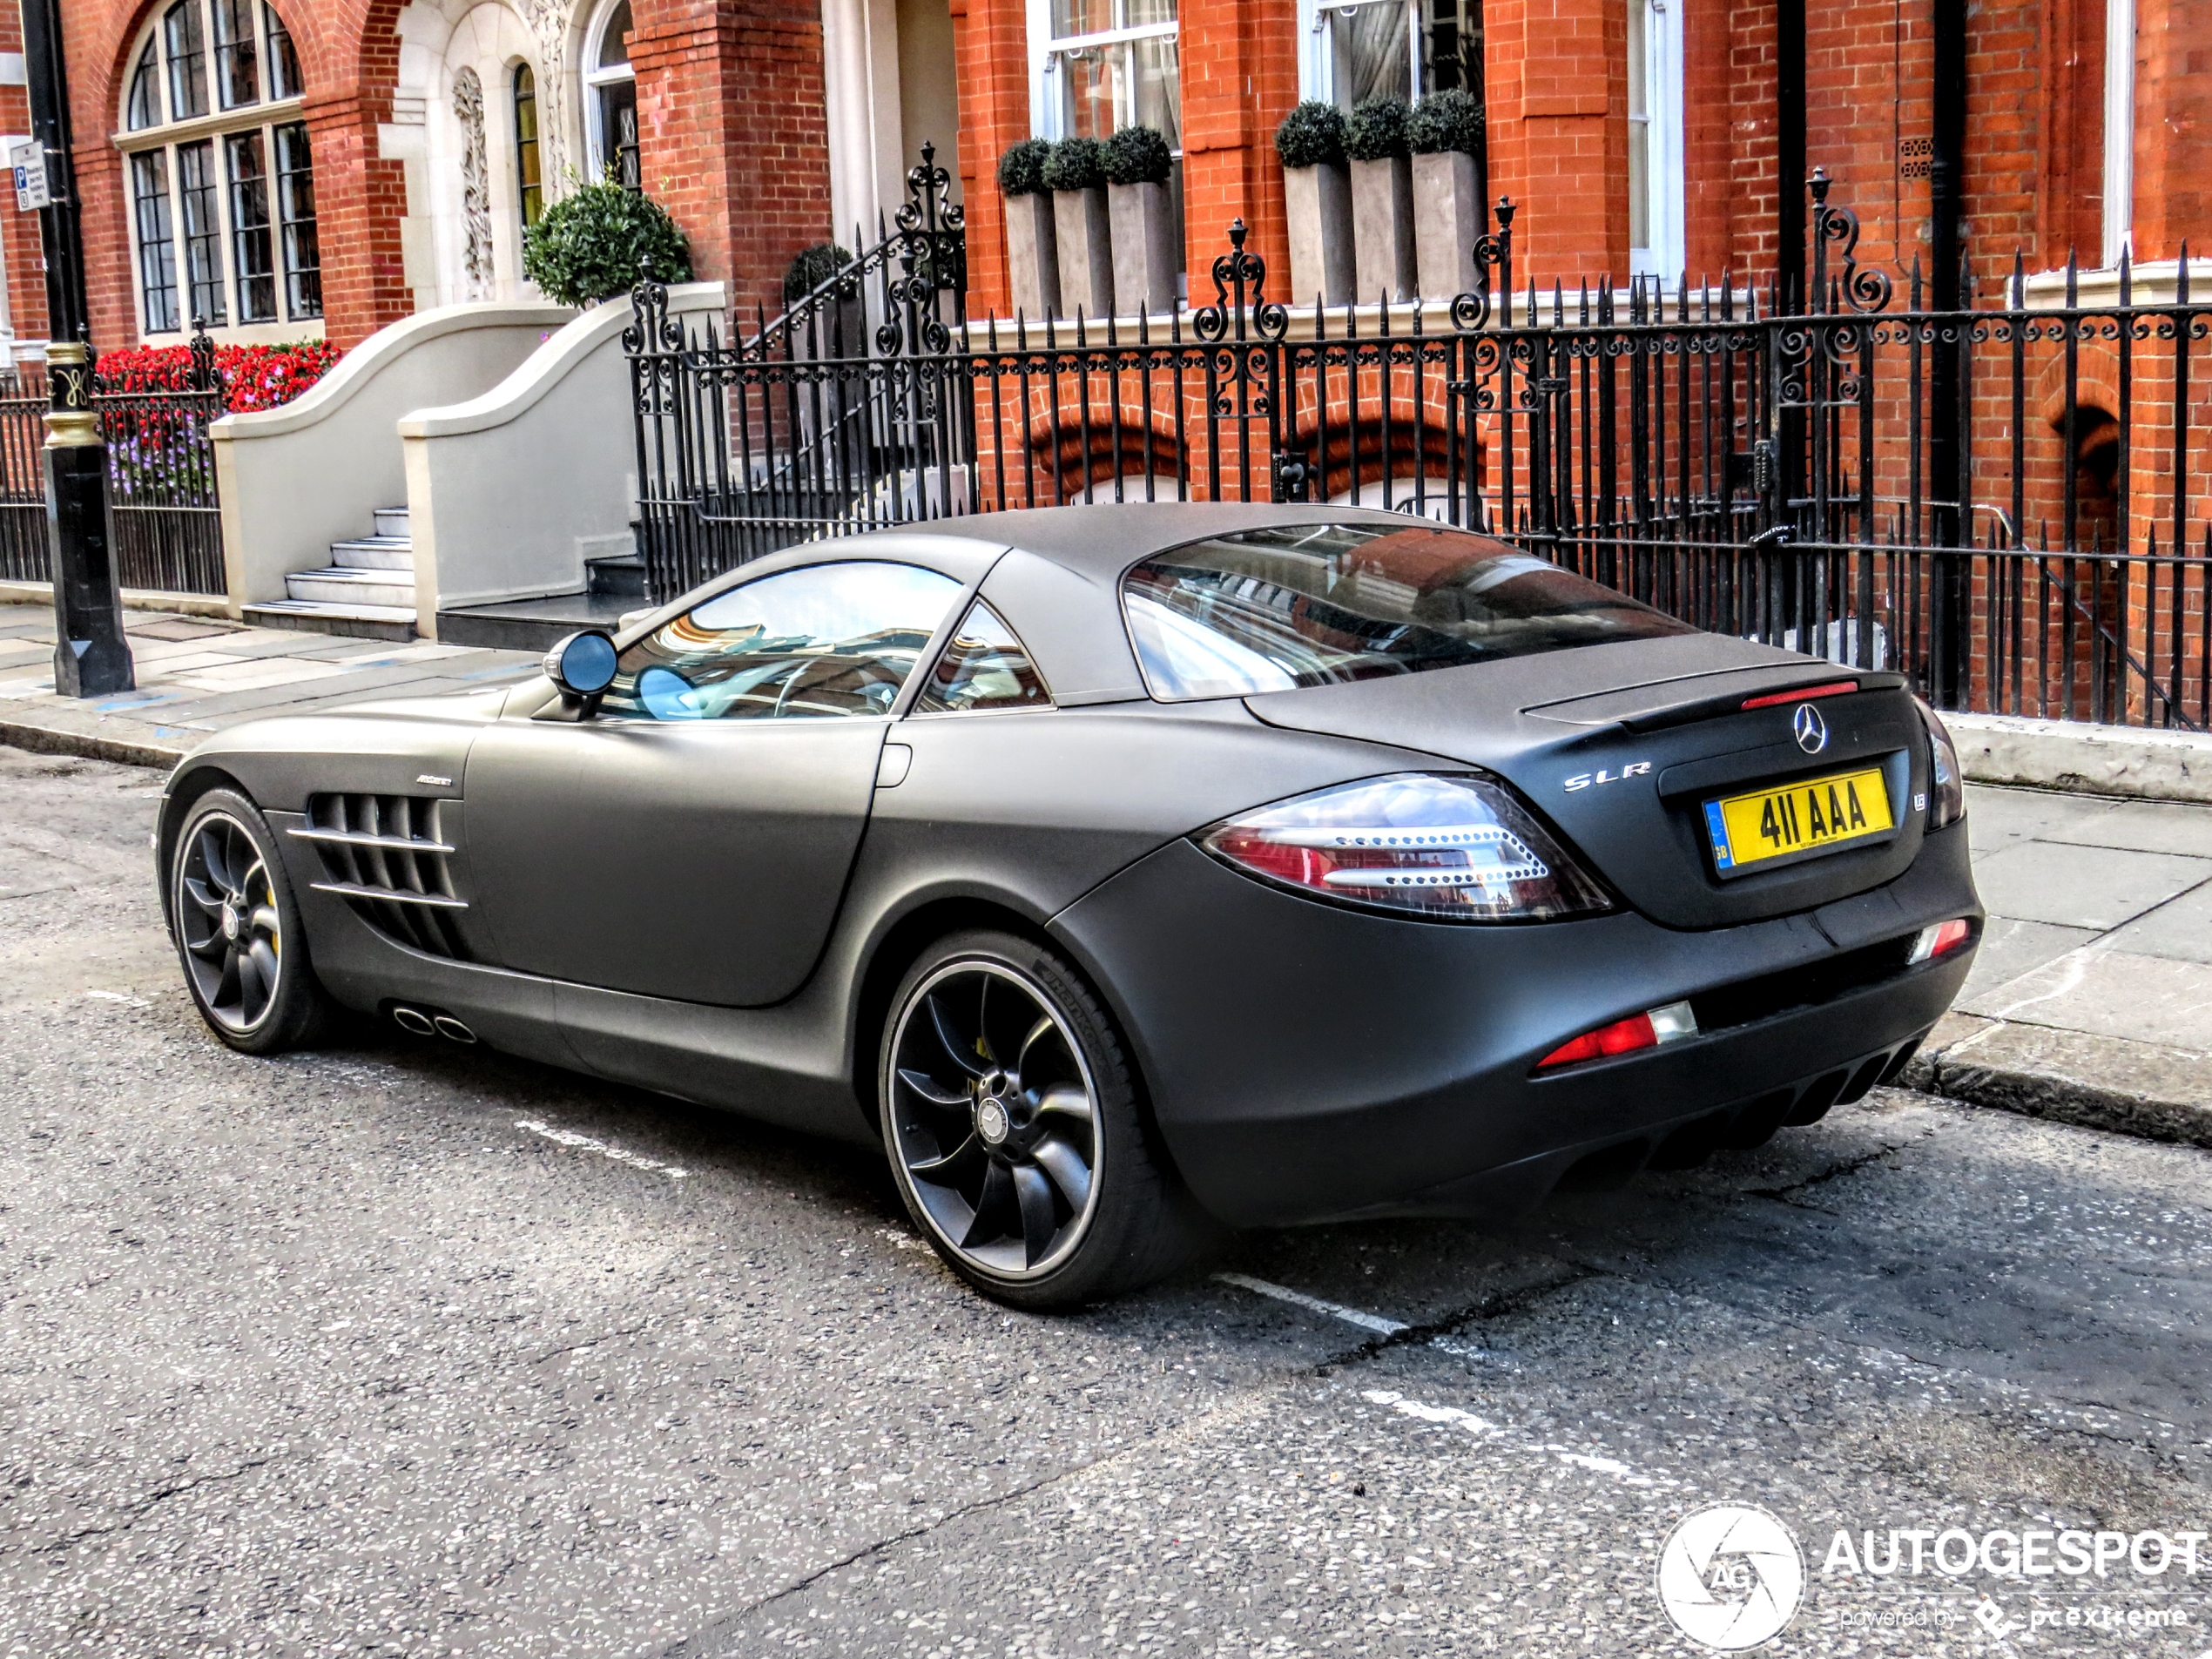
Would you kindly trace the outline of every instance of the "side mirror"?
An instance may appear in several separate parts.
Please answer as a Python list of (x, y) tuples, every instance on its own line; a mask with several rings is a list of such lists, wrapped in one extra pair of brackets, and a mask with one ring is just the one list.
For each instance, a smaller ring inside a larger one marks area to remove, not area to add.
[(614, 681), (619, 658), (611, 637), (598, 629), (576, 631), (556, 642), (547, 652), (542, 667), (560, 691), (564, 704), (581, 713), (587, 711)]

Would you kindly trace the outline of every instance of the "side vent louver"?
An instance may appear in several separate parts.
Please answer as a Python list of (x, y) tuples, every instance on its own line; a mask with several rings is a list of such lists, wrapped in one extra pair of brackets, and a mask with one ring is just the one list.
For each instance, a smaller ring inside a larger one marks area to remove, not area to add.
[(440, 801), (421, 797), (333, 793), (312, 797), (306, 826), (292, 829), (291, 835), (315, 843), (327, 879), (313, 884), (317, 890), (342, 895), (370, 925), (398, 942), (433, 955), (462, 961), (469, 957), (455, 921), (468, 905), (455, 891), (449, 863), (452, 850), (439, 831)]

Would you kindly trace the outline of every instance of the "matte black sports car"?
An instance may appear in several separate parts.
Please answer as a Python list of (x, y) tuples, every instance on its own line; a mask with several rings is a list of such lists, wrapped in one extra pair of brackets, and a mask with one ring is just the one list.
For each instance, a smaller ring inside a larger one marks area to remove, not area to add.
[(954, 1268), (991, 1295), (1028, 1307), (1071, 1305), (1163, 1271), (1205, 1227), (1523, 1208), (1560, 1184), (1682, 1165), (1816, 1118), (1898, 1071), (1959, 988), (1980, 928), (1951, 742), (1895, 673), (1856, 671), (1696, 630), (1496, 541), (1389, 513), (1327, 508), (1154, 505), (1013, 513), (812, 544), (748, 564), (621, 633), (573, 635), (520, 687), (274, 718), (226, 731), (179, 765), (159, 818), (163, 899), (192, 995), (225, 1042), (259, 1054), (307, 1041), (331, 1004), (884, 1149), (913, 1217)]

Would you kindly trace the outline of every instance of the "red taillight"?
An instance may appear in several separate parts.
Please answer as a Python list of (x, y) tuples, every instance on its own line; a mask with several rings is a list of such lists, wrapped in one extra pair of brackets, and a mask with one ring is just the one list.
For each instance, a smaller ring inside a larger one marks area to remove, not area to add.
[(1632, 1015), (1582, 1035), (1557, 1048), (1538, 1062), (1538, 1070), (1636, 1051), (1696, 1035), (1697, 1026), (1689, 1001), (1677, 1001)]
[(1917, 964), (1939, 958), (1963, 946), (1969, 941), (1972, 933), (1971, 923), (1965, 918), (1955, 918), (1924, 928), (1916, 938), (1909, 960), (1910, 963)]
[(1741, 705), (1743, 711), (1819, 698), (1853, 692), (1859, 689), (1859, 683), (1854, 679), (1826, 683), (1813, 686), (1761, 695), (1746, 699)]
[(1249, 874), (1335, 900), (1441, 920), (1541, 920), (1599, 913), (1610, 907), (1602, 890), (1501, 783), (1482, 777), (1408, 773), (1363, 780), (1306, 794), (1215, 826), (1200, 838), (1205, 850)]

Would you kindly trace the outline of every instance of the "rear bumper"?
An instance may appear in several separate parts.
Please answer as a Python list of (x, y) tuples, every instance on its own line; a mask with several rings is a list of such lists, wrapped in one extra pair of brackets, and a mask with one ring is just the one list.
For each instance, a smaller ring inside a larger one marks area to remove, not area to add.
[[(1878, 966), (1838, 990), (1817, 976), (1950, 916), (1979, 917), (1963, 825), (1927, 839), (1912, 867), (1887, 886), (1820, 910), (1710, 932), (1672, 932), (1632, 913), (1569, 923), (1487, 927), (1402, 921), (1339, 908), (1263, 887), (1179, 841), (1133, 865), (1057, 918), (1052, 928), (1115, 1005), (1140, 1062), (1166, 1146), (1199, 1202), (1232, 1225), (1278, 1224), (1359, 1214), (1507, 1212), (1537, 1201), (1578, 1162), (1626, 1171), (1717, 1137), (1753, 1144), (1775, 1123), (1810, 1118), (1896, 1067), (1949, 1005), (1971, 965), (1971, 948), (1919, 968)], [(1686, 996), (1742, 1021), (1675, 1044), (1532, 1078), (1535, 1061), (1581, 1031)], [(1756, 993), (1760, 984), (1813, 985), (1821, 1000), (1804, 1007)]]

